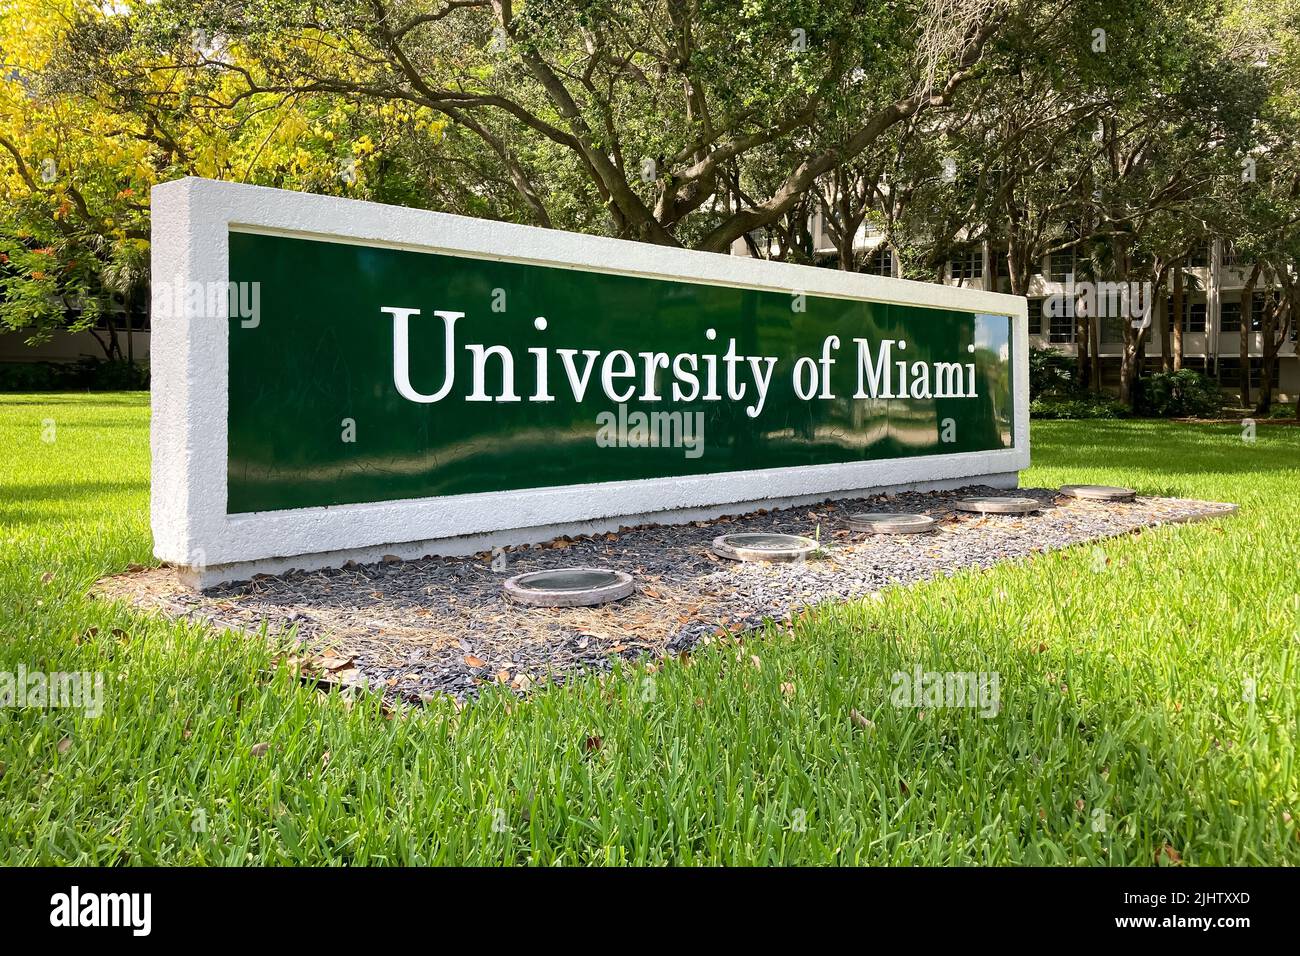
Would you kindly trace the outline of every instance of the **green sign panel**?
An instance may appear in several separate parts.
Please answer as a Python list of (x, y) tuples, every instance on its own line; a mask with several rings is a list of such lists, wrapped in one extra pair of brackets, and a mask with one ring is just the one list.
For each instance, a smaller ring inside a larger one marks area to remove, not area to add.
[(228, 514), (450, 495), (997, 450), (1013, 444), (1010, 317), (1006, 316), (709, 284), (231, 231), (229, 253), (232, 310), (229, 335)]

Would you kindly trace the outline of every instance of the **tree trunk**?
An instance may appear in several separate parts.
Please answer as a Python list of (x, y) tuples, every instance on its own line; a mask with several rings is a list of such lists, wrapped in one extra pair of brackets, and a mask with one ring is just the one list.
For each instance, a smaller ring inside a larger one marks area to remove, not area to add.
[[(1262, 326), (1261, 382), (1259, 399), (1255, 412), (1256, 417), (1265, 417), (1271, 410), (1274, 389), (1276, 385), (1273, 374), (1274, 365), (1281, 347), (1289, 331), (1291, 319), (1289, 315), (1290, 300), (1273, 300), (1270, 296), (1270, 301), (1266, 304)], [(1280, 333), (1278, 319), (1284, 312), (1288, 315), (1288, 321), (1281, 324)]]
[(109, 357), (110, 361), (116, 361), (121, 360), (122, 356), (120, 341), (118, 336), (116, 323), (112, 312), (109, 311), (106, 318), (109, 335)]
[[(1171, 328), (1168, 309), (1161, 309), (1161, 318), (1159, 328), (1161, 339), (1161, 371), (1167, 373), (1173, 370), (1173, 365), (1171, 347)], [(1156, 308), (1153, 302), (1152, 309)]]
[(1249, 376), (1249, 347), (1252, 323), (1252, 313), (1254, 290), (1260, 274), (1261, 265), (1256, 262), (1241, 293), (1239, 347), (1240, 376), (1239, 393), (1242, 408), (1249, 408), (1251, 400)]
[(1119, 395), (1120, 402), (1131, 410), (1136, 410), (1136, 370), (1137, 342), (1131, 330), (1126, 330), (1124, 334), (1124, 341), (1121, 356)]
[[(1170, 351), (1170, 347), (1162, 346), (1162, 358), (1166, 359), (1164, 365), (1166, 372), (1171, 366), (1174, 371), (1182, 370), (1184, 357), (1183, 329), (1184, 289), (1184, 272), (1181, 260), (1176, 262), (1174, 268), (1172, 305), (1170, 309), (1166, 309), (1166, 327), (1170, 329), (1172, 352), (1166, 356)], [(1172, 310), (1172, 317), (1168, 314)]]
[(127, 343), (127, 358), (128, 364), (134, 367), (135, 363), (134, 348), (133, 303), (135, 296), (134, 289), (125, 296), (126, 311)]
[(1075, 315), (1076, 373), (1076, 378), (1081, 387), (1087, 387), (1090, 383), (1090, 370), (1089, 363), (1090, 353), (1088, 337), (1089, 322), (1088, 317), (1079, 312), (1077, 299), (1073, 304)]
[[(1140, 376), (1141, 349), (1143, 330), (1135, 329), (1132, 322), (1126, 318), (1122, 323), (1123, 339), (1120, 373), (1120, 401), (1129, 409), (1136, 412), (1138, 401), (1138, 383)], [(1123, 265), (1120, 275), (1123, 282), (1130, 283), (1132, 276), (1128, 256), (1118, 259)]]

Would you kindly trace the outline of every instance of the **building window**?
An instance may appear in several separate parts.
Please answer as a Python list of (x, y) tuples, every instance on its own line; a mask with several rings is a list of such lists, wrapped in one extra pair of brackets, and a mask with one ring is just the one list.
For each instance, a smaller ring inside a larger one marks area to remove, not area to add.
[(1239, 261), (1239, 257), (1235, 248), (1231, 243), (1225, 243), (1223, 247), (1222, 256), (1222, 265), (1225, 267), (1237, 267), (1243, 264)]
[(1027, 299), (1028, 313), (1028, 332), (1032, 335), (1042, 335), (1043, 303), (1043, 299)]
[(1241, 326), (1241, 304), (1239, 299), (1226, 300), (1221, 303), (1220, 332), (1240, 332)]
[[(1225, 332), (1241, 332), (1241, 303), (1239, 295), (1224, 301), (1221, 307), (1221, 318), (1220, 331)], [(1264, 311), (1267, 300), (1267, 293), (1257, 292), (1253, 295), (1251, 314), (1251, 331), (1257, 332), (1262, 330)], [(1275, 302), (1278, 298), (1279, 293), (1272, 293)]]
[(983, 257), (982, 250), (976, 249), (954, 256), (950, 262), (950, 275), (953, 280), (983, 278)]
[(1061, 250), (1051, 253), (1049, 260), (1049, 280), (1055, 282), (1065, 282), (1076, 270), (1076, 257), (1073, 249)]
[(893, 252), (887, 245), (882, 244), (869, 252), (864, 267), (864, 271), (870, 274), (888, 277), (893, 276)]
[[(1238, 357), (1220, 356), (1219, 361), (1219, 384), (1226, 388), (1240, 388), (1240, 361)], [(1249, 381), (1252, 389), (1259, 389), (1261, 382), (1263, 363), (1262, 358), (1249, 358)], [(1279, 381), (1280, 363), (1275, 361), (1273, 368), (1272, 379), (1275, 389)]]
[(1100, 342), (1104, 344), (1114, 344), (1124, 342), (1126, 318), (1121, 316), (1104, 316), (1099, 319), (1100, 327)]
[(1070, 343), (1074, 341), (1075, 325), (1075, 316), (1051, 314), (1049, 328), (1049, 342), (1054, 343)]
[(1276, 292), (1271, 293), (1255, 292), (1252, 299), (1251, 318), (1251, 331), (1256, 332), (1262, 330), (1265, 306), (1270, 295), (1275, 305), (1280, 301), (1280, 293)]
[[(1206, 332), (1206, 302), (1190, 302), (1188, 298), (1184, 295), (1183, 304), (1183, 313), (1179, 320), (1182, 331), (1187, 332)], [(1166, 302), (1166, 314), (1172, 317), (1174, 313), (1173, 299), (1169, 298)]]

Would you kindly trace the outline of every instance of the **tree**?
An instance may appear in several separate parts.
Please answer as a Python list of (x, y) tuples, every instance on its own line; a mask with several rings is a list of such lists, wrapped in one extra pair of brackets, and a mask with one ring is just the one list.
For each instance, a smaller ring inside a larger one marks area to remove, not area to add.
[[(830, 3), (757, 1), (744, 5), (666, 0), (514, 3), (510, 0), (369, 0), (360, 4), (322, 4), (284, 0), (244, 7), (205, 0), (160, 0), (113, 22), (82, 24), (71, 42), (91, 81), (131, 101), (174, 111), (182, 95), (152, 81), (157, 69), (132, 67), (147, 54), (171, 60), (175, 76), (206, 71), (210, 79), (187, 82), (189, 110), (213, 123), (252, 97), (326, 95), (357, 103), (405, 103), (435, 112), (476, 143), (508, 180), (534, 223), (563, 226), (586, 194), (595, 198), (605, 213), (604, 231), (627, 238), (720, 251), (754, 230), (772, 225), (799, 206), (819, 178), (861, 155), (894, 126), (948, 105), (978, 74), (985, 49), (1017, 0), (835, 0)], [(230, 55), (194, 59), (185, 54), (193, 32), (221, 37)], [(751, 175), (751, 159), (766, 167), (766, 176)]]
[[(41, 342), (59, 329), (92, 331), (111, 360), (133, 357), (118, 332), (124, 319), (147, 308), (149, 274), (149, 190), (155, 183), (188, 174), (424, 204), (427, 195), (399, 145), (411, 141), (410, 129), (419, 126), (426, 137), (439, 137), (447, 124), (442, 116), (409, 104), (347, 105), (324, 96), (260, 96), (245, 98), (218, 123), (198, 123), (188, 109), (194, 98), (214, 95), (226, 78), (219, 72), (198, 70), (198, 64), (213, 57), (235, 62), (222, 41), (195, 36), (187, 48), (192, 71), (150, 60), (146, 48), (98, 50), (93, 71), (71, 46), (71, 34), (118, 36), (127, 19), (83, 0), (64, 0), (48, 4), (10, 3), (0, 8), (0, 46), (5, 52), (0, 97), (0, 322)], [(135, 81), (129, 91), (88, 81), (96, 73), (129, 75)]]

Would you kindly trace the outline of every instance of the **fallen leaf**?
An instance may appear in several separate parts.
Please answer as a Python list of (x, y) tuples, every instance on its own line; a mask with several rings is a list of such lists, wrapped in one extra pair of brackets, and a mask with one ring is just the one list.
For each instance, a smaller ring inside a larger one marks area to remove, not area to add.
[(352, 667), (354, 663), (354, 658), (345, 658), (328, 656), (322, 658), (317, 661), (319, 668), (328, 672), (333, 672), (343, 670)]
[(55, 576), (54, 572), (50, 571), (44, 573), (41, 577), (40, 581), (42, 585), (49, 585)]
[(857, 726), (865, 730), (870, 731), (875, 729), (875, 724), (861, 713), (855, 709), (851, 709), (850, 714), (851, 722)]
[(794, 683), (785, 682), (780, 685), (781, 693), (788, 699), (792, 699), (795, 695), (796, 690)]
[(594, 735), (586, 736), (585, 747), (586, 752), (592, 752), (600, 750), (603, 744), (603, 740), (600, 736)]
[(757, 655), (751, 655), (750, 660), (753, 666), (757, 669), (761, 669), (762, 665), (761, 660)]
[(1174, 848), (1170, 844), (1166, 843), (1157, 851), (1155, 862), (1159, 865), (1177, 866), (1182, 864), (1181, 854)]
[(496, 680), (500, 683), (508, 683), (510, 679), (509, 669), (503, 668), (496, 673)]
[(472, 668), (480, 668), (486, 666), (486, 662), (476, 656), (469, 654), (464, 657), (464, 661), (466, 665)]
[(57, 743), (57, 751), (60, 755), (65, 753), (72, 747), (72, 741), (70, 737), (64, 737)]
[(1081, 812), (1084, 810), (1086, 805), (1084, 800), (1080, 798), (1075, 801), (1075, 806), (1077, 810)]
[(263, 757), (269, 751), (270, 743), (256, 743), (250, 749), (250, 754), (255, 757)]

